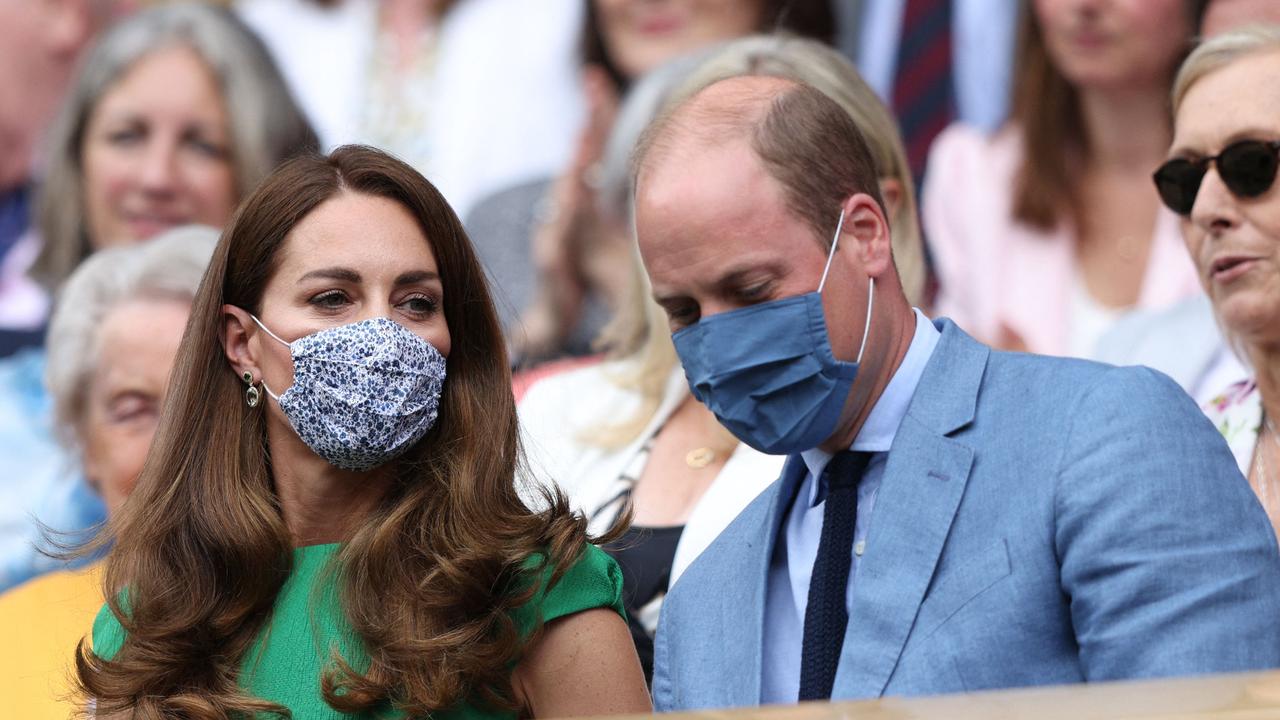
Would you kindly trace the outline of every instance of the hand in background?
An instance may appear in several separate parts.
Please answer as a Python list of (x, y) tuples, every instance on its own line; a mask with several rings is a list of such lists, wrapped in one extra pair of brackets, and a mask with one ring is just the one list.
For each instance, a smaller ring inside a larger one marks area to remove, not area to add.
[(588, 288), (593, 286), (588, 268), (599, 239), (608, 232), (605, 228), (611, 224), (600, 217), (596, 203), (595, 176), (618, 111), (619, 100), (609, 76), (599, 67), (589, 66), (583, 71), (583, 89), (587, 101), (588, 115), (571, 162), (552, 187), (541, 222), (531, 240), (532, 257), (539, 282), (534, 301), (522, 315), (523, 338), (515, 343), (515, 353), (521, 358), (542, 358), (553, 356), (577, 323)]

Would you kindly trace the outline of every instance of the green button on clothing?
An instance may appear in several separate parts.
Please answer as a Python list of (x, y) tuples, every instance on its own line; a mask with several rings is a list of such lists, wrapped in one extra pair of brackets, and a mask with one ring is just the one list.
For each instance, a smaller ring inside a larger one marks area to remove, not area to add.
[[(358, 636), (351, 630), (340, 607), (338, 582), (329, 562), (341, 545), (332, 544), (295, 548), (293, 570), (278, 595), (271, 620), (266, 625), (241, 663), (240, 683), (252, 695), (290, 708), (296, 720), (357, 718), (400, 719), (405, 715), (390, 708), (360, 715), (337, 712), (322, 700), (321, 681), (335, 646), (350, 665), (360, 670), (368, 666), (368, 657)], [(622, 575), (616, 563), (600, 549), (589, 544), (580, 558), (548, 592), (546, 585), (552, 569), (544, 569), (540, 589), (529, 603), (514, 611), (517, 627), (527, 635), (540, 619), (545, 623), (580, 611), (602, 607), (612, 608), (625, 618), (622, 602)], [(106, 605), (98, 614), (93, 630), (93, 645), (95, 654), (109, 660), (118, 652), (125, 638), (124, 629)], [(466, 703), (449, 711), (432, 714), (434, 720), (493, 720), (515, 718), (515, 713), (480, 710)]]

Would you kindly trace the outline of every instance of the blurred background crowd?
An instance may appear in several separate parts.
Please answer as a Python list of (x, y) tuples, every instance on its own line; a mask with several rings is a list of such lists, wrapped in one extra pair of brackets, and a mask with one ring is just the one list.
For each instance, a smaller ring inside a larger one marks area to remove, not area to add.
[(50, 599), (81, 596), (78, 606), (96, 611), (102, 600), (92, 573), (69, 573), (48, 553), (99, 523), (126, 499), (146, 457), (189, 308), (220, 228), (261, 179), (291, 155), (356, 143), (383, 148), (410, 163), (438, 186), (464, 223), (490, 278), (506, 330), (528, 452), (602, 531), (628, 509), (635, 524), (615, 554), (625, 571), (632, 630), (647, 670), (661, 597), (682, 570), (759, 491), (777, 477), (782, 461), (738, 444), (687, 391), (662, 312), (651, 300), (632, 236), (629, 157), (636, 140), (662, 104), (720, 76), (761, 73), (798, 79), (831, 96), (855, 121), (874, 153), (904, 289), (913, 304), (997, 348), (1152, 366), (1167, 373), (1213, 415), (1273, 519), (1280, 514), (1254, 452), (1280, 373), (1268, 365), (1280, 304), (1220, 307), (1204, 290), (1207, 274), (1185, 229), (1232, 220), (1166, 208), (1151, 181), (1175, 137), (1170, 95), (1178, 68), (1197, 41), (1254, 23), (1280, 22), (1280, 4), (1264, 0), (240, 0), (229, 2), (110, 0), (0, 0), (0, 591), (46, 574), (42, 591), (0, 598), (0, 626), (43, 642)]

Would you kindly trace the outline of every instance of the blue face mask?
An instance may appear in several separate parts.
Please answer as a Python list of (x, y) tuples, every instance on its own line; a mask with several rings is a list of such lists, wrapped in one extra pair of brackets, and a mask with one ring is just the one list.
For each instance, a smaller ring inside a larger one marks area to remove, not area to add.
[(821, 296), (845, 219), (842, 211), (818, 291), (713, 315), (675, 333), (672, 337), (692, 392), (738, 439), (767, 454), (792, 454), (817, 447), (834, 434), (865, 349), (874, 294), (874, 278), (870, 279), (864, 336), (855, 363), (835, 359), (829, 340)]

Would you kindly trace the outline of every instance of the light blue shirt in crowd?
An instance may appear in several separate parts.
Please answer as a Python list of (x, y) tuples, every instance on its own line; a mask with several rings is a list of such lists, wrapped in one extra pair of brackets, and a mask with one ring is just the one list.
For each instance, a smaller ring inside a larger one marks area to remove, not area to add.
[[(73, 456), (56, 442), (52, 428), (52, 401), (44, 386), (45, 353), (39, 349), (28, 349), (0, 361), (0, 496), (4, 501), (0, 506), (0, 591), (4, 591), (40, 574), (64, 567), (64, 563), (41, 552), (54, 550), (48, 539), (63, 544), (73, 544), (88, 539), (87, 531), (105, 519), (105, 508), (99, 497), (88, 487)], [(41, 524), (56, 533), (51, 539), (45, 537)], [(71, 566), (82, 566), (91, 560), (82, 558)]]
[[(952, 0), (953, 83), (958, 121), (992, 132), (1006, 120), (1010, 103), (1011, 79), (1020, 2), (1016, 0)], [(845, 40), (856, 42), (856, 50), (852, 53), (860, 73), (886, 104), (892, 107), (892, 94), (906, 2), (902, 0), (861, 0), (860, 16), (856, 20), (857, 36)]]
[[(803, 626), (812, 569), (817, 553), (821, 532), (826, 489), (817, 482), (832, 455), (819, 448), (801, 453), (809, 472), (797, 491), (796, 498), (783, 523), (769, 571), (763, 641), (762, 704), (795, 703), (798, 697)], [(859, 558), (864, 545), (888, 453), (926, 366), (940, 338), (940, 333), (923, 313), (916, 309), (916, 329), (906, 355), (852, 443), (851, 450), (873, 453), (858, 487), (858, 501), (851, 572), (846, 604), (851, 605)], [(849, 622), (858, 622), (856, 615), (850, 607)]]

